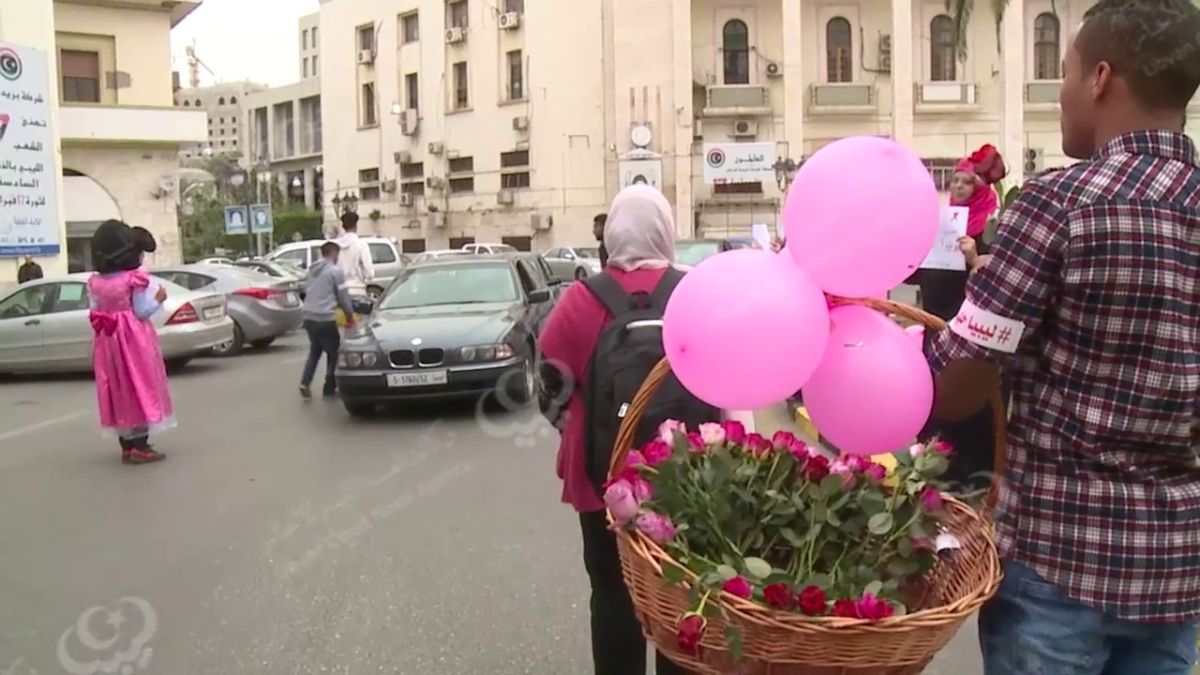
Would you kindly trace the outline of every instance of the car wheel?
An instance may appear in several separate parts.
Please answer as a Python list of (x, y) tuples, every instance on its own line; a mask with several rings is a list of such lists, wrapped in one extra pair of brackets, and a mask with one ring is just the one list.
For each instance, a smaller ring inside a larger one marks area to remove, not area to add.
[(164, 361), (166, 369), (169, 374), (176, 374), (182, 371), (191, 361), (191, 357), (180, 357)]
[(381, 287), (372, 285), (366, 288), (366, 293), (368, 297), (372, 303), (376, 303), (379, 299), (383, 292), (383, 290)]
[(231, 339), (212, 348), (212, 353), (217, 356), (224, 357), (230, 357), (240, 355), (244, 349), (245, 343), (244, 333), (236, 321), (233, 321), (233, 334)]
[(274, 343), (277, 338), (274, 337), (251, 341), (250, 344), (253, 347), (257, 349), (264, 349), (270, 347)]
[(511, 378), (507, 383), (507, 395), (512, 402), (519, 405), (525, 405), (532, 401), (536, 392), (536, 370), (531, 359), (526, 359), (523, 363), (520, 376)]
[(583, 280), (589, 276), (588, 269), (581, 267), (575, 269), (574, 278), (577, 280)]
[(376, 411), (376, 406), (373, 404), (343, 399), (343, 404), (348, 414), (352, 417), (362, 419), (372, 417)]

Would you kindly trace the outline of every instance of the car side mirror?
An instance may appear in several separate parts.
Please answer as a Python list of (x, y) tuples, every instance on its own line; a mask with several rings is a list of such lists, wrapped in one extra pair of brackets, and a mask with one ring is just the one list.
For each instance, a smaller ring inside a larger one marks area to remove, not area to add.
[(576, 258), (575, 254), (568, 252), (563, 255), (564, 259), (573, 261), (577, 259)]
[(551, 292), (547, 289), (540, 289), (529, 292), (528, 297), (530, 303), (537, 304), (546, 302), (551, 299)]

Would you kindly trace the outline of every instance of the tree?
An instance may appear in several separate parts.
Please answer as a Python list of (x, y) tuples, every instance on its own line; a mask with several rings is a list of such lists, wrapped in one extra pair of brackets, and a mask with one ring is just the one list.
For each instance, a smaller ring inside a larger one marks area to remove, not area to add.
[[(955, 39), (958, 57), (960, 61), (965, 61), (968, 51), (968, 41), (970, 21), (974, 10), (975, 0), (946, 0), (946, 8), (954, 23)], [(995, 18), (997, 41), (997, 50), (1001, 50), (1001, 36), (1002, 22), (1009, 0), (991, 0), (992, 7)]]

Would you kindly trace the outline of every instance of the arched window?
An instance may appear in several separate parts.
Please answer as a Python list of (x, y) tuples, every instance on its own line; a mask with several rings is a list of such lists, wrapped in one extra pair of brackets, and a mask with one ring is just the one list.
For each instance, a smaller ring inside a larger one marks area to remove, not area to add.
[(218, 101), (218, 105), (226, 105), (226, 100), (224, 97), (220, 97)]
[(1053, 80), (1061, 78), (1060, 26), (1058, 17), (1050, 13), (1043, 13), (1036, 17), (1034, 24), (1034, 62), (1035, 70), (1034, 77), (1038, 80)]
[(724, 25), (722, 33), (722, 47), (724, 63), (724, 84), (749, 84), (750, 59), (748, 27), (745, 22), (735, 19), (729, 21)]
[(191, 105), (190, 101), (188, 100), (184, 100), (183, 102), (183, 106), (186, 107), (190, 107)]
[(957, 56), (954, 23), (950, 16), (940, 15), (933, 18), (930, 25), (930, 76), (932, 81), (954, 81), (956, 77)]
[(202, 107), (202, 103), (200, 99), (196, 99), (194, 105), (196, 107)]
[(230, 105), (236, 105), (237, 103), (237, 97), (235, 96), (230, 98)]
[(833, 83), (852, 82), (852, 31), (850, 22), (842, 17), (834, 17), (827, 22), (826, 32), (827, 81)]

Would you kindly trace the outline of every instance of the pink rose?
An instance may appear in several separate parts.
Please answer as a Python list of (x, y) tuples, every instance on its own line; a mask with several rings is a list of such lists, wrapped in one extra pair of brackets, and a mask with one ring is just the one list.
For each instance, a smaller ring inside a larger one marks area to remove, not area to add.
[(804, 467), (804, 472), (807, 479), (811, 482), (818, 483), (830, 474), (830, 463), (828, 459), (822, 455), (814, 453), (810, 453)]
[(731, 444), (741, 444), (745, 442), (746, 436), (746, 431), (744, 425), (740, 422), (733, 420), (727, 420), (721, 424), (725, 432), (726, 441)]
[(648, 511), (638, 517), (636, 523), (639, 530), (658, 544), (664, 544), (673, 539), (676, 533), (676, 529), (669, 517)]
[(759, 434), (753, 433), (746, 438), (746, 448), (748, 453), (757, 457), (762, 458), (768, 456), (771, 452), (773, 448), (772, 444)]
[(893, 607), (885, 601), (869, 593), (864, 593), (862, 597), (855, 603), (857, 613), (860, 618), (876, 621), (892, 616), (894, 612)]
[(798, 464), (802, 466), (808, 461), (809, 457), (813, 454), (809, 447), (805, 443), (798, 441), (790, 446), (789, 445), (788, 451), (795, 459)]
[(796, 436), (791, 432), (780, 430), (773, 435), (771, 442), (775, 449), (782, 451), (789, 451), (799, 442)]
[(856, 481), (856, 477), (853, 471), (847, 463), (841, 459), (833, 461), (830, 467), (830, 473), (842, 478), (843, 490), (850, 490), (854, 485)]
[(715, 423), (708, 423), (699, 425), (699, 434), (704, 444), (708, 446), (718, 446), (724, 444), (726, 440), (726, 434), (723, 425)]
[(736, 576), (724, 582), (723, 589), (724, 591), (743, 599), (749, 599), (753, 593), (753, 587), (743, 576)]
[(953, 454), (953, 447), (946, 441), (940, 439), (936, 440), (930, 445), (930, 449), (945, 456), (949, 456)]
[(660, 440), (655, 440), (644, 447), (641, 453), (645, 463), (651, 467), (657, 467), (669, 459), (672, 453), (671, 446)]
[(857, 455), (849, 455), (841, 457), (841, 459), (846, 466), (855, 474), (860, 474), (866, 471), (872, 463), (864, 457)]
[(706, 451), (706, 445), (698, 432), (691, 432), (687, 434), (688, 448), (690, 452), (697, 454), (704, 454)]
[(634, 450), (630, 450), (627, 454), (625, 464), (626, 467), (635, 468), (646, 464), (645, 459), (641, 452)]
[(944, 503), (941, 493), (937, 490), (927, 486), (919, 495), (919, 499), (922, 510), (928, 513), (936, 513), (942, 510)]
[(640, 476), (636, 476), (626, 482), (630, 484), (632, 495), (639, 504), (651, 498), (653, 494), (653, 490), (651, 484), (645, 479)]
[(870, 481), (876, 483), (881, 483), (887, 478), (887, 469), (883, 465), (876, 463), (871, 463), (863, 473), (864, 476)]
[(920, 457), (925, 451), (925, 445), (918, 443), (913, 445), (909, 449), (910, 455), (914, 458)]
[(665, 421), (660, 425), (658, 430), (659, 440), (671, 446), (675, 443), (675, 433), (687, 434), (686, 426), (680, 421), (670, 419)]
[(639, 505), (633, 493), (633, 488), (627, 480), (616, 480), (609, 485), (604, 494), (604, 502), (618, 525), (624, 525), (637, 516)]

